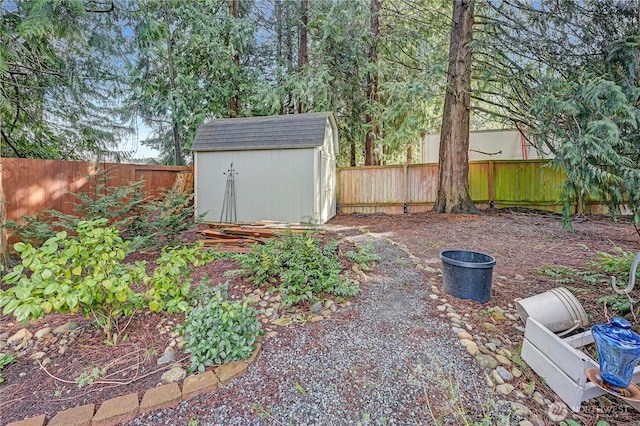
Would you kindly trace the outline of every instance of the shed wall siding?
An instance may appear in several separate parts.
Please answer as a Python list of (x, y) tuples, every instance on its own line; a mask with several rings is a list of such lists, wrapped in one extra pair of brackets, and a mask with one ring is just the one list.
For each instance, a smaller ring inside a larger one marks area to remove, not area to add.
[(236, 222), (253, 222), (263, 220), (275, 220), (293, 223), (315, 221), (319, 219), (319, 212), (315, 211), (314, 164), (316, 148), (302, 149), (261, 150), (212, 152), (197, 152), (195, 168), (196, 174), (196, 210), (198, 215), (206, 212), (205, 221), (220, 221), (227, 180), (226, 173), (232, 163), (236, 173), (235, 180)]

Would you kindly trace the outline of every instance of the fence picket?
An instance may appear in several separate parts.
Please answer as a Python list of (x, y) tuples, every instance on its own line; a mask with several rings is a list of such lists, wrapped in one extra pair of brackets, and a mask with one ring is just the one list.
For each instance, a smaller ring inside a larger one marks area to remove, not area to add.
[[(406, 201), (409, 213), (429, 211), (435, 202), (437, 193), (438, 164), (412, 164), (405, 166), (347, 167), (338, 169), (338, 199), (342, 213), (372, 213), (381, 212), (389, 214), (402, 214), (402, 206)], [(565, 177), (563, 172), (544, 166), (549, 160), (489, 160), (469, 162), (469, 182), (471, 198), (478, 207), (487, 207), (492, 200), (496, 208), (520, 207), (558, 212), (562, 212), (562, 204), (559, 199)], [(606, 206), (596, 200), (589, 200), (586, 212), (601, 214), (606, 212)], [(398, 182), (406, 182), (406, 187), (399, 187)], [(398, 174), (402, 172), (406, 173), (402, 180)]]
[(178, 173), (192, 170), (187, 166), (169, 166), (110, 163), (94, 163), (70, 161), (10, 158), (1, 158), (3, 170), (2, 179), (6, 201), (7, 219), (18, 220), (25, 215), (32, 215), (46, 209), (52, 208), (67, 214), (73, 213), (72, 203), (75, 199), (70, 193), (88, 192), (94, 189), (89, 187), (89, 175), (105, 169), (110, 173), (109, 185), (124, 185), (133, 178), (137, 180), (142, 178), (146, 181), (142, 192), (156, 197), (162, 190), (171, 188)]

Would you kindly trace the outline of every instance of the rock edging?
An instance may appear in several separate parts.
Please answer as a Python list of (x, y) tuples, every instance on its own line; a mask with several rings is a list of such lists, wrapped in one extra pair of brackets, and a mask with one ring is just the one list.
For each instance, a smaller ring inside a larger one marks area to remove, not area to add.
[[(456, 336), (459, 343), (483, 371), (487, 387), (492, 390), (494, 399), (504, 401), (510, 405), (510, 414), (523, 419), (517, 425), (522, 426), (534, 426), (546, 424), (546, 420), (554, 422), (564, 420), (569, 413), (568, 407), (561, 401), (552, 401), (544, 397), (542, 393), (536, 389), (536, 382), (529, 375), (534, 373), (522, 370), (517, 364), (522, 360), (509, 349), (517, 345), (506, 336), (500, 335), (498, 325), (511, 327), (521, 333), (525, 331), (518, 312), (510, 302), (506, 308), (498, 306), (483, 308), (484, 313), (488, 316), (488, 320), (482, 323), (479, 329), (474, 329), (469, 313), (461, 314), (449, 303), (448, 295), (444, 295), (437, 284), (442, 282), (442, 270), (425, 265), (406, 245), (387, 239), (391, 243), (395, 245), (408, 254), (416, 269), (431, 275), (428, 281), (431, 287), (428, 296), (435, 304), (439, 317), (449, 322), (452, 331)], [(496, 286), (503, 287), (508, 278), (504, 276), (498, 276), (495, 280)], [(512, 279), (523, 282), (524, 277), (518, 274)], [(536, 413), (535, 411), (543, 411), (545, 416)]]
[(112, 426), (119, 423), (132, 420), (138, 415), (161, 409), (176, 407), (181, 401), (185, 401), (201, 394), (215, 391), (220, 387), (228, 384), (234, 379), (243, 375), (248, 371), (249, 366), (255, 363), (262, 349), (262, 339), (258, 337), (255, 350), (246, 361), (236, 361), (225, 364), (203, 373), (190, 375), (185, 378), (181, 387), (175, 382), (148, 389), (140, 401), (138, 393), (133, 393), (121, 396), (104, 401), (96, 411), (94, 404), (88, 404), (72, 408), (59, 412), (48, 421), (45, 414), (9, 423), (5, 426)]

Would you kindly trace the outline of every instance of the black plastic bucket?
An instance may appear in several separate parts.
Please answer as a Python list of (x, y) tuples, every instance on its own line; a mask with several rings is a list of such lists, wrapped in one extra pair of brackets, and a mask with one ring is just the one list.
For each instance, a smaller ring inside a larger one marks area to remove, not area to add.
[(489, 302), (491, 295), (491, 290), (493, 266), (496, 264), (495, 258), (486, 254), (472, 251), (462, 250), (448, 250), (443, 252), (439, 255), (443, 263), (443, 276), (445, 293), (461, 299), (469, 299), (484, 303)]

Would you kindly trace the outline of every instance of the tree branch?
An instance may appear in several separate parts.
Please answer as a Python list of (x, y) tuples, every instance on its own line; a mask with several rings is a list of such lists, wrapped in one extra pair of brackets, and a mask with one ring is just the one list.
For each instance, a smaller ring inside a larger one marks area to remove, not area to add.
[(109, 4), (109, 8), (107, 9), (93, 9), (85, 8), (85, 11), (89, 13), (108, 13), (112, 12), (115, 8), (113, 1), (110, 1)]

